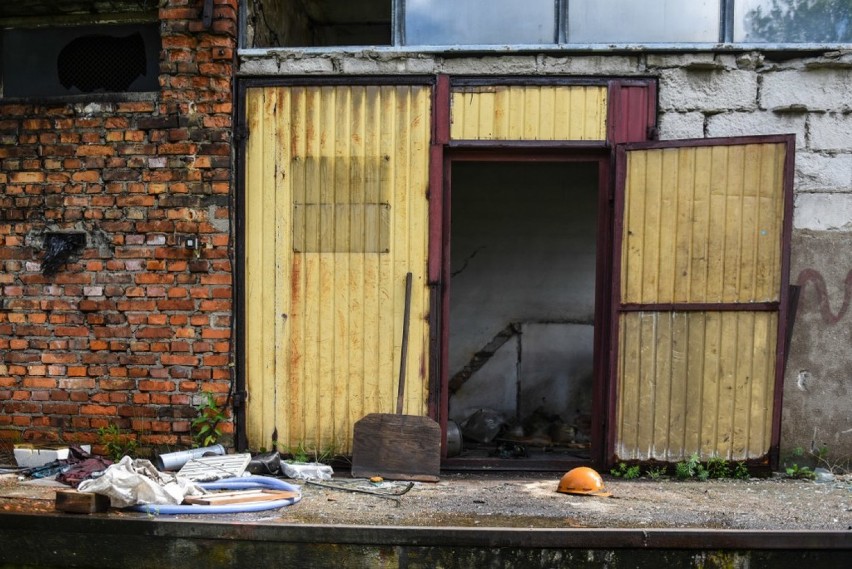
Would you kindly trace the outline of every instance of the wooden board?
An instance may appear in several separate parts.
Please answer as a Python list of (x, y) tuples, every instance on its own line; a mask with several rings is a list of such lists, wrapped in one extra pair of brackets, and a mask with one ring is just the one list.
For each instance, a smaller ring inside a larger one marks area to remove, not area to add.
[(67, 513), (82, 513), (87, 514), (91, 513), (106, 512), (110, 506), (110, 498), (104, 495), (88, 492), (80, 492), (72, 489), (70, 490), (56, 490), (55, 509)]
[(383, 414), (374, 413), (366, 416), (355, 423), (354, 430), (352, 462), (352, 475), (356, 477), (365, 477), (380, 476), (389, 480), (405, 480), (435, 482), (439, 481), (441, 448), (441, 427), (432, 419), (422, 416)]
[(184, 502), (188, 504), (201, 505), (221, 505), (283, 500), (297, 497), (298, 493), (290, 491), (268, 490), (263, 489), (259, 490), (254, 490), (227, 492), (209, 494), (201, 496), (193, 496), (184, 498)]

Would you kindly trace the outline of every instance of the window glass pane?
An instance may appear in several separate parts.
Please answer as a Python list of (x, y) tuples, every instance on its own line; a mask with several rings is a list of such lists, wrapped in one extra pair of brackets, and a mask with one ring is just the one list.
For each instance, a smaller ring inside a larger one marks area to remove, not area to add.
[(736, 0), (734, 15), (735, 19), (734, 42), (812, 43), (852, 43), (852, 0)]
[(719, 42), (720, 9), (719, 0), (569, 0), (568, 5), (568, 43), (628, 43)]
[(405, 43), (409, 45), (483, 45), (506, 44), (549, 44), (555, 42), (556, 0), (405, 0)]

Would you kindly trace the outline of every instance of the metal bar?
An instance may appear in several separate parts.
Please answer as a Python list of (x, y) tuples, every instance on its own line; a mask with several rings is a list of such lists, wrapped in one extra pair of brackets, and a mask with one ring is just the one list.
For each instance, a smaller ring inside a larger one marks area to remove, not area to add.
[[(233, 232), (236, 237), (234, 270), (232, 292), (232, 301), (235, 308), (235, 324), (232, 328), (236, 336), (232, 341), (235, 348), (235, 391), (243, 394), (246, 390), (246, 350), (245, 339), (246, 335), (245, 276), (245, 214), (246, 208), (245, 189), (246, 158), (247, 136), (238, 136), (234, 167), (235, 211), (232, 215), (235, 225)], [(246, 109), (247, 85), (238, 79), (235, 81), (237, 94), (234, 98), (236, 118), (236, 132), (246, 134), (247, 124)], [(233, 410), (235, 426), (235, 448), (240, 453), (248, 447), (247, 436), (246, 405), (235, 405)]]
[(594, 324), (592, 416), (603, 420), (592, 420), (591, 442), (592, 460), (598, 467), (604, 467), (607, 462), (606, 447), (607, 433), (614, 429), (614, 417), (609, 414), (608, 398), (612, 397), (614, 390), (609, 381), (610, 376), (609, 355), (611, 327), (610, 329), (611, 299), (613, 282), (611, 273), (613, 261), (612, 234), (614, 211), (611, 199), (612, 193), (611, 156), (604, 156), (598, 162), (598, 199), (596, 259), (595, 310)]
[(604, 156), (609, 157), (609, 148), (603, 146), (597, 147), (581, 146), (576, 147), (547, 145), (530, 147), (522, 146), (503, 146), (491, 148), (478, 146), (474, 147), (461, 146), (457, 147), (448, 147), (446, 153), (453, 161), (502, 162), (508, 161), (523, 162), (594, 162)]
[(392, 9), (392, 43), (395, 47), (405, 45), (405, 0), (393, 0)]
[(288, 75), (286, 76), (262, 76), (242, 77), (237, 79), (247, 88), (290, 86), (370, 86), (406, 86), (429, 85), (435, 84), (436, 77), (432, 75), (392, 75), (370, 76), (315, 76)]
[[(464, 57), (480, 55), (525, 55), (548, 54), (568, 55), (590, 53), (623, 54), (635, 55), (642, 52), (678, 53), (695, 52), (742, 53), (754, 51), (766, 52), (779, 51), (803, 54), (852, 49), (852, 43), (712, 43), (608, 43), (564, 44), (535, 44), (446, 46), (438, 45), (370, 46), (370, 51), (378, 53), (397, 54), (405, 54), (409, 53), (441, 55), (447, 57)], [(256, 58), (294, 55), (295, 56), (339, 54), (359, 54), (364, 52), (364, 46), (322, 46), (317, 47), (253, 48), (239, 50), (237, 55)]]
[(608, 147), (608, 143), (604, 141), (542, 141), (534, 140), (528, 141), (506, 140), (462, 140), (456, 139), (449, 142), (447, 146), (452, 149), (465, 149), (463, 148), (496, 150), (509, 149), (527, 150), (534, 149), (550, 150), (559, 149), (604, 149)]
[(388, 493), (344, 486), (331, 484), (327, 484), (310, 480), (305, 480), (308, 485), (320, 487), (328, 489), (357, 493), (361, 493), (376, 496), (385, 499), (389, 499), (394, 501), (398, 506), (400, 502), (398, 497), (404, 495), (414, 487), (414, 482), (409, 482), (402, 491), (394, 493)]
[(405, 389), (406, 367), (408, 356), (407, 352), (409, 336), (410, 309), (412, 289), (412, 272), (406, 273), (405, 286), (404, 307), (400, 360), (400, 365), (396, 413), (400, 416), (403, 412), (404, 395)]
[(720, 16), (719, 39), (720, 43), (729, 44), (733, 42), (734, 14), (735, 0), (720, 0)]
[(639, 150), (673, 148), (680, 148), (686, 146), (697, 147), (723, 145), (728, 146), (755, 144), (780, 143), (787, 143), (795, 135), (780, 134), (776, 135), (762, 135), (708, 138), (668, 140), (626, 143), (622, 145), (626, 150)]
[(784, 198), (784, 215), (781, 239), (781, 294), (778, 321), (778, 332), (776, 350), (776, 373), (774, 391), (774, 404), (772, 420), (772, 430), (769, 455), (771, 469), (777, 469), (780, 461), (780, 447), (784, 378), (786, 358), (786, 353), (789, 348), (787, 341), (787, 322), (789, 306), (789, 276), (791, 257), (792, 225), (793, 211), (793, 186), (795, 174), (795, 135), (791, 134), (780, 137), (786, 142), (783, 186)]

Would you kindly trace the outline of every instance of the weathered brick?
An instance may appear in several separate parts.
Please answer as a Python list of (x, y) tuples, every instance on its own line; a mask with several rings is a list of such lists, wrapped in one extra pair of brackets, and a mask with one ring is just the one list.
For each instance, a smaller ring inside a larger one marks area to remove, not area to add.
[[(205, 253), (204, 264), (190, 264), (192, 254), (176, 246), (175, 233), (228, 233), (230, 182), (231, 75), (234, 52), (235, 2), (217, 0), (215, 29), (191, 34), (189, 23), (198, 19), (200, 7), (187, 0), (166, 0), (162, 7), (163, 90), (158, 101), (54, 103), (0, 103), (0, 290), (6, 311), (0, 310), (0, 400), (30, 405), (3, 410), (1, 424), (35, 439), (55, 437), (60, 429), (67, 441), (97, 440), (96, 429), (114, 422), (117, 413), (126, 428), (130, 426), (127, 404), (132, 401), (139, 416), (157, 418), (155, 440), (177, 441), (173, 433), (187, 434), (187, 420), (177, 412), (158, 416), (160, 406), (186, 406), (187, 400), (172, 397), (171, 371), (189, 378), (196, 365), (218, 348), (210, 341), (202, 351), (190, 344), (210, 320), (197, 314), (200, 300), (230, 300), (225, 296), (192, 296), (191, 289), (202, 290), (197, 277), (224, 274), (223, 287), (230, 287), (230, 265), (210, 265), (219, 253)], [(43, 277), (39, 246), (33, 247), (28, 237), (42, 234), (46, 225), (63, 228), (80, 227), (87, 232), (84, 252), (50, 278)], [(172, 196), (191, 196), (196, 202), (170, 207), (156, 202)], [(224, 198), (218, 202), (207, 201), (212, 194)], [(147, 380), (145, 392), (136, 385)]]

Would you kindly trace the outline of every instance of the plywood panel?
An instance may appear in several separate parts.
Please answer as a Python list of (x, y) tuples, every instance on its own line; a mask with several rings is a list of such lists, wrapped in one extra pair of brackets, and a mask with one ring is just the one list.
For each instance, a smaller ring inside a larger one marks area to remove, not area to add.
[(782, 143), (654, 149), (628, 152), (624, 199), (626, 229), (622, 243), (622, 302), (647, 304), (680, 302), (703, 303), (771, 302), (780, 300), (780, 235), (783, 218), (783, 172), (785, 148)]
[(248, 437), (252, 448), (269, 447), (274, 431), (281, 447), (350, 452), (353, 422), (372, 412), (393, 412), (399, 363), (405, 275), (410, 270), (414, 276), (407, 376), (406, 413), (426, 414), (427, 404), (428, 289), (426, 285), (428, 148), (431, 89), (425, 86), (314, 86), (248, 89), (249, 132), (246, 174), (246, 314), (248, 410)]
[(540, 85), (536, 86), (500, 86), (456, 87), (453, 91), (451, 99), (451, 138), (455, 140), (592, 140), (601, 141), (606, 139), (607, 91), (606, 86), (574, 86)]
[(775, 341), (777, 326), (777, 312), (730, 311), (726, 312), (632, 312), (621, 314), (620, 323), (622, 349), (618, 362), (619, 400), (617, 422), (617, 455), (619, 459), (678, 461), (698, 452), (704, 460), (714, 455), (733, 461), (764, 457), (769, 450), (772, 415)]

